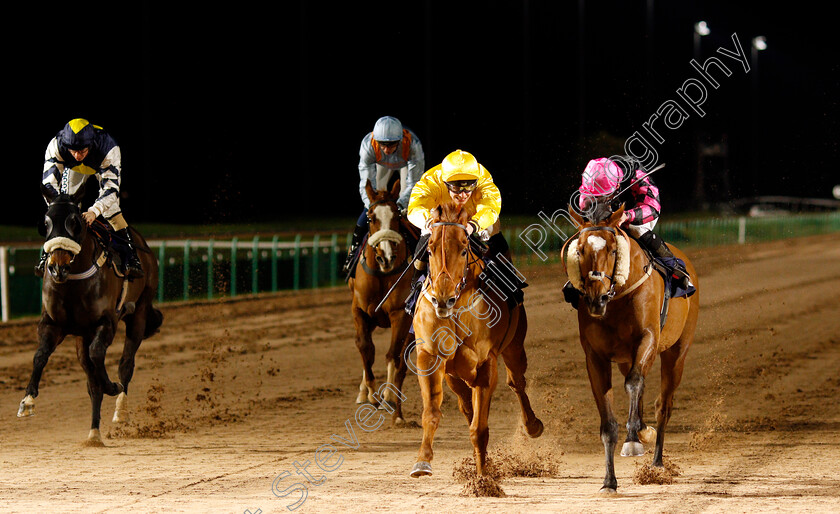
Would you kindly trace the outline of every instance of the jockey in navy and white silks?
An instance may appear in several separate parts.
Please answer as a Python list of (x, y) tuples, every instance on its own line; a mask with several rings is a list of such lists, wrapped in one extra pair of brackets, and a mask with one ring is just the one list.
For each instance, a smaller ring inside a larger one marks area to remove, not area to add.
[(367, 210), (370, 202), (365, 191), (365, 187), (368, 179), (376, 191), (388, 189), (395, 172), (399, 172), (400, 186), (400, 194), (396, 204), (402, 212), (407, 208), (412, 189), (425, 171), (425, 160), (421, 142), (413, 131), (403, 126), (397, 118), (385, 115), (375, 123), (374, 130), (363, 137), (359, 151), (359, 193), (364, 206), (354, 229), (352, 241), (344, 267), (344, 273), (349, 272), (356, 252), (368, 229)]
[[(120, 148), (112, 136), (101, 127), (91, 124), (85, 119), (78, 118), (70, 121), (50, 142), (45, 153), (45, 160), (42, 177), (42, 184), (54, 194), (74, 194), (91, 175), (95, 176), (99, 184), (99, 196), (83, 215), (84, 220), (90, 225), (99, 215), (106, 219), (119, 237), (125, 241), (128, 248), (125, 269), (128, 275), (134, 277), (143, 277), (142, 266), (137, 256), (130, 231), (120, 209), (121, 157)], [(45, 257), (36, 268), (36, 274), (43, 276)]]

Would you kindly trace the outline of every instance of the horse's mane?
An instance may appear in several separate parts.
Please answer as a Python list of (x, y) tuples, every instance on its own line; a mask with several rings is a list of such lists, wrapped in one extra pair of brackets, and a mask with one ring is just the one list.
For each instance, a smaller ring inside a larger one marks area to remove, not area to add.
[(475, 210), (473, 206), (468, 203), (461, 207), (454, 202), (448, 202), (440, 205), (439, 214), (439, 220), (446, 222), (459, 222), (462, 216), (465, 214), (468, 220), (475, 214)]

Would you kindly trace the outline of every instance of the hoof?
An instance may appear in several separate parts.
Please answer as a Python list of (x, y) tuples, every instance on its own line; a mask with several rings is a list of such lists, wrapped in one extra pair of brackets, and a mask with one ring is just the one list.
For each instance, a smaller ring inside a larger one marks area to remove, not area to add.
[(98, 429), (91, 429), (88, 437), (83, 446), (92, 447), (103, 447), (105, 446), (101, 439), (100, 432)]
[(421, 461), (415, 462), (415, 464), (410, 474), (411, 477), (415, 478), (423, 476), (428, 476), (432, 475), (432, 470), (430, 462)]
[(598, 494), (602, 496), (613, 496), (617, 494), (617, 492), (615, 488), (609, 487), (603, 487), (599, 490)]
[(532, 438), (537, 438), (541, 436), (544, 430), (544, 426), (540, 419), (536, 419), (535, 423), (530, 426), (525, 428), (527, 435)]
[(367, 395), (366, 391), (361, 391), (363, 392), (359, 392), (355, 401), (356, 404), (362, 404), (367, 403)]
[(657, 435), (657, 430), (649, 426), (642, 430), (638, 433), (640, 441), (645, 445), (649, 446), (655, 444), (656, 439)]
[(629, 441), (624, 443), (621, 452), (621, 457), (629, 457), (640, 456), (645, 453), (644, 446), (639, 442), (631, 442)]
[(35, 414), (34, 409), (34, 398), (28, 394), (23, 400), (21, 400), (17, 414), (19, 418), (32, 416)]
[(130, 417), (128, 409), (127, 401), (127, 397), (125, 393), (121, 392), (118, 396), (116, 402), (116, 406), (114, 414), (112, 421), (114, 423), (123, 423), (128, 422)]

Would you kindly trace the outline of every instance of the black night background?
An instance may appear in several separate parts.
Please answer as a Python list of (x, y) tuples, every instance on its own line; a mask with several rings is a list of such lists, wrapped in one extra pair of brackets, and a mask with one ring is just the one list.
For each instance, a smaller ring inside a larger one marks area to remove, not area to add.
[[(532, 214), (565, 206), (588, 159), (621, 152), (623, 143), (668, 100), (680, 100), (677, 91), (687, 79), (700, 77), (689, 61), (717, 56), (733, 74), (716, 74), (721, 87), (708, 89), (703, 118), (692, 111), (679, 129), (659, 129), (665, 142), (654, 145), (666, 167), (654, 178), (662, 191), (664, 213), (723, 207), (735, 199), (764, 193), (828, 199), (836, 183), (838, 67), (837, 46), (827, 13), (762, 2), (579, 1), (427, 2), (308, 2), (199, 4), (82, 2), (18, 7), (7, 14), (4, 41), (7, 117), (3, 128), (7, 156), (1, 225), (34, 226), (44, 210), (38, 187), (45, 146), (69, 119), (82, 116), (112, 132), (123, 151), (123, 210), (129, 222), (187, 223), (276, 222), (279, 230), (291, 228), (297, 219), (322, 216), (355, 218), (362, 206), (357, 191), (358, 144), (380, 116), (392, 114), (417, 133), (424, 146), (427, 169), (457, 148), (472, 152), (492, 173), (503, 194), (503, 213)], [(753, 37), (765, 36), (768, 49), (756, 53), (747, 74), (740, 63), (717, 52), (718, 47), (734, 50), (734, 33), (749, 59)], [(725, 142), (729, 152), (698, 159), (698, 142), (706, 148)], [(703, 19), (712, 31), (695, 46), (694, 24)], [(697, 187), (698, 162), (705, 173)]]

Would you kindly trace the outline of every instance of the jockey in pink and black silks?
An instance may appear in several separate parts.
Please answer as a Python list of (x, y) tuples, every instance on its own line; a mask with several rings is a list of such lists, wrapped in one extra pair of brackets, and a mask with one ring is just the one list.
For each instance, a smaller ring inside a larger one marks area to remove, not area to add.
[[(578, 206), (586, 217), (598, 216), (598, 209), (610, 209), (620, 203), (625, 203), (625, 210), (620, 225), (627, 233), (646, 247), (656, 256), (665, 258), (674, 259), (674, 255), (662, 239), (653, 230), (659, 218), (661, 210), (659, 190), (648, 173), (640, 168), (631, 173), (627, 173), (614, 161), (607, 158), (599, 158), (589, 161), (583, 173), (579, 190)], [(684, 268), (678, 267), (679, 284), (687, 291), (691, 285), (689, 277)]]
[[(92, 205), (81, 215), (88, 226), (98, 217), (102, 217), (111, 225), (117, 237), (123, 241), (126, 252), (124, 266), (126, 274), (130, 277), (140, 277), (144, 275), (128, 225), (123, 216), (120, 206), (121, 162), (121, 151), (114, 138), (101, 127), (92, 124), (84, 119), (78, 118), (70, 121), (50, 142), (46, 150), (41, 184), (54, 194), (64, 193), (73, 195), (92, 176), (96, 176), (99, 186), (99, 195)], [(43, 276), (46, 259), (45, 253), (35, 269), (36, 275)]]

